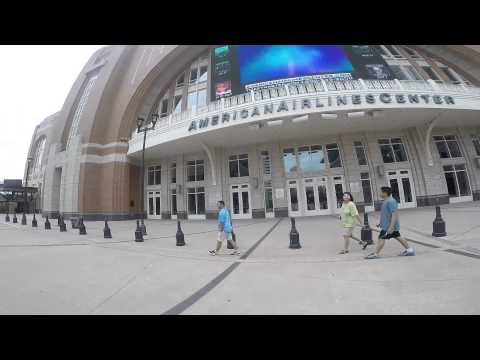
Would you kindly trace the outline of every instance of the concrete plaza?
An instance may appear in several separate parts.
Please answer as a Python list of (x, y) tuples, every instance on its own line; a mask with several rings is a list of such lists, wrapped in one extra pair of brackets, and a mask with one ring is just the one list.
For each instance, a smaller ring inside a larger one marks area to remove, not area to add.
[[(337, 255), (342, 246), (341, 231), (339, 220), (331, 216), (298, 218), (296, 222), (302, 248), (295, 250), (288, 249), (290, 222), (286, 219), (236, 220), (234, 224), (242, 252), (240, 256), (224, 255), (213, 257), (207, 251), (214, 247), (216, 239), (216, 221), (184, 221), (182, 225), (187, 245), (179, 248), (175, 245), (176, 222), (163, 220), (146, 221), (148, 235), (143, 243), (133, 242), (135, 226), (133, 221), (110, 222), (113, 239), (103, 239), (103, 222), (85, 222), (88, 235), (82, 236), (67, 223), (68, 232), (61, 234), (53, 219), (51, 232), (43, 229), (44, 219), (38, 218), (39, 228), (31, 228), (31, 215), (26, 226), (18, 224), (6, 223), (4, 213), (0, 219), (0, 314), (392, 314), (480, 314), (480, 240), (478, 219), (480, 202), (442, 206), (442, 214), (447, 224), (447, 237), (440, 239), (431, 237), (435, 209), (431, 207), (401, 210), (400, 215), (403, 235), (411, 240), (417, 253), (416, 257), (398, 257), (401, 247), (394, 239), (387, 242), (381, 260), (363, 260), (372, 247), (364, 251), (356, 244), (352, 243), (350, 255)], [(371, 225), (377, 224), (378, 212), (369, 215)]]

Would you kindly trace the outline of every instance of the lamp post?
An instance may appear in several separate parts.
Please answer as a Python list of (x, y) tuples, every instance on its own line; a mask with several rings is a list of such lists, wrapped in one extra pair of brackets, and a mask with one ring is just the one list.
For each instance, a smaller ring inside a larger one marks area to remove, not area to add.
[(24, 194), (24, 200), (23, 213), (21, 223), (23, 225), (27, 225), (26, 217), (27, 197), (28, 177), (29, 175), (30, 165), (33, 159), (30, 157), (28, 157), (27, 160), (27, 168), (25, 181)]
[(142, 234), (147, 236), (146, 228), (144, 222), (144, 189), (145, 177), (144, 166), (145, 150), (146, 138), (147, 132), (154, 129), (159, 116), (157, 113), (151, 115), (151, 120), (152, 121), (148, 122), (143, 118), (138, 117), (137, 122), (137, 133), (144, 133), (143, 141), (142, 156), (141, 175), (142, 173), (141, 180), (142, 178), (141, 187), (141, 226)]

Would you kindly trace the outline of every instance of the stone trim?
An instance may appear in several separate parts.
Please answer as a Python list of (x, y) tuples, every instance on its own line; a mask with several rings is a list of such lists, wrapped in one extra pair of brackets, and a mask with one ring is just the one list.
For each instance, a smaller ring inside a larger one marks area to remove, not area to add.
[(129, 162), (126, 154), (122, 154), (114, 153), (116, 154), (111, 154), (103, 156), (97, 155), (82, 155), (81, 158), (80, 163), (91, 163), (102, 164), (114, 162), (118, 162), (127, 163)]
[(252, 218), (255, 219), (262, 218), (266, 218), (265, 211), (265, 209), (252, 209)]
[(274, 208), (274, 213), (276, 218), (284, 217), (288, 217), (288, 207), (280, 207), (278, 208)]
[(447, 194), (440, 194), (438, 195), (433, 195), (417, 196), (416, 200), (417, 202), (417, 207), (433, 206), (437, 205), (437, 201), (438, 201), (438, 205), (450, 204), (449, 195)]

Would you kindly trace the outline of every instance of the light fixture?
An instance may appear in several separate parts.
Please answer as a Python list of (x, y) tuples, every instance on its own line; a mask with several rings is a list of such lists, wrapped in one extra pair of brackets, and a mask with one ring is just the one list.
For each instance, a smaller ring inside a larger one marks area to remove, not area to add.
[(362, 117), (366, 115), (367, 114), (363, 111), (358, 111), (360, 112), (351, 112), (347, 113), (347, 115), (349, 118)]
[(267, 122), (267, 126), (278, 126), (283, 124), (283, 120), (272, 120)]
[(297, 123), (304, 122), (309, 120), (309, 116), (307, 115), (303, 115), (305, 116), (301, 116), (293, 118), (292, 121), (293, 123)]
[(322, 113), (321, 116), (323, 119), (335, 119), (339, 116), (337, 114), (327, 113)]

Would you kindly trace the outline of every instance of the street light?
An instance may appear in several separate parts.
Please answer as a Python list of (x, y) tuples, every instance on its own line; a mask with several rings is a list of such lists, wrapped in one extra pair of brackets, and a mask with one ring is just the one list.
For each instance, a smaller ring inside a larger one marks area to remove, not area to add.
[(146, 138), (147, 132), (154, 129), (159, 116), (157, 113), (151, 115), (151, 120), (148, 124), (144, 118), (137, 118), (137, 133), (144, 133), (143, 141), (142, 156), (141, 175), (142, 173), (141, 192), (141, 210), (142, 214), (141, 219), (141, 227), (142, 235), (147, 235), (146, 228), (144, 222), (144, 195), (145, 197), (144, 190), (145, 177), (144, 166), (145, 148)]
[(23, 225), (27, 225), (26, 216), (27, 196), (28, 179), (30, 167), (30, 165), (33, 159), (31, 158), (33, 157), (28, 157), (27, 160), (27, 168), (25, 181), (24, 194), (24, 200), (23, 213), (21, 223)]

